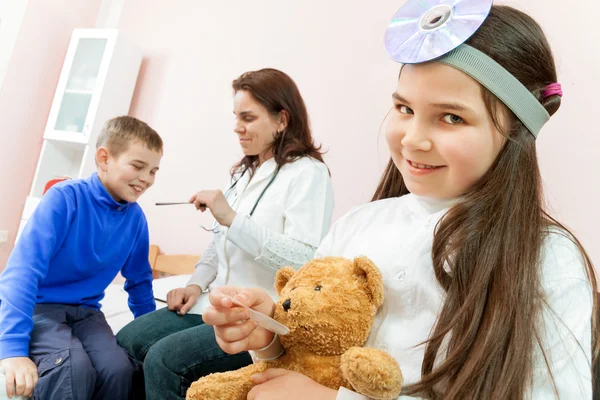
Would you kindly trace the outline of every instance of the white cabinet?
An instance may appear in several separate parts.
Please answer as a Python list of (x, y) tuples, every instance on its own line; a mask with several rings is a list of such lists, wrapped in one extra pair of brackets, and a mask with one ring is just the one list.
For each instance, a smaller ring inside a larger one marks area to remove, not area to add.
[(39, 202), (46, 184), (49, 180), (63, 176), (68, 176), (74, 179), (88, 177), (95, 169), (96, 138), (103, 125), (108, 119), (128, 113), (142, 59), (141, 51), (132, 44), (116, 29), (75, 29), (72, 35), (44, 132), (42, 148), (30, 192), (25, 204), (17, 239), (31, 214)]

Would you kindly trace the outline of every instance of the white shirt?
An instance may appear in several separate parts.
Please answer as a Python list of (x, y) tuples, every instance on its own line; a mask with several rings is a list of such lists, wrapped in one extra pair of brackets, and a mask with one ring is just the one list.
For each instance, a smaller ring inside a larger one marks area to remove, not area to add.
[[(355, 208), (335, 223), (317, 251), (316, 258), (332, 255), (352, 258), (364, 254), (378, 266), (384, 279), (386, 300), (379, 311), (368, 345), (380, 348), (391, 354), (400, 365), (406, 384), (416, 383), (420, 378), (425, 346), (416, 346), (428, 338), (445, 298), (445, 294), (435, 278), (431, 256), (434, 227), (452, 203), (427, 200), (412, 195), (378, 201)], [(547, 336), (543, 340), (560, 399), (591, 399), (591, 321), (593, 298), (582, 257), (577, 248), (569, 239), (556, 231), (547, 235), (542, 252), (542, 283), (550, 309), (545, 309), (542, 314)], [(532, 390), (526, 397), (534, 399), (554, 398), (553, 387), (540, 349), (534, 355), (534, 380)], [(363, 396), (342, 388), (338, 394), (338, 400), (367, 399)]]
[[(200, 271), (197, 266), (197, 272), (209, 276), (210, 288), (226, 285), (249, 287), (260, 287), (266, 289), (272, 297), (277, 297), (274, 287), (275, 269), (265, 264), (261, 252), (265, 251), (264, 245), (272, 234), (280, 234), (301, 244), (316, 248), (329, 229), (334, 205), (333, 192), (329, 172), (325, 164), (309, 157), (304, 157), (283, 166), (259, 202), (252, 216), (248, 216), (261, 194), (273, 176), (277, 166), (273, 158), (266, 161), (257, 169), (251, 180), (249, 172), (237, 177), (237, 183), (227, 194), (227, 199), (231, 206), (238, 214), (230, 228), (221, 226), (219, 233), (215, 234), (214, 242), (216, 257), (212, 274), (208, 269), (212, 265), (203, 265), (204, 271)], [(209, 304), (207, 295), (202, 295), (190, 313), (201, 313)], [(201, 285), (202, 277), (195, 273), (190, 283)], [(301, 264), (313, 258), (312, 253)], [(215, 271), (216, 277), (213, 281)]]

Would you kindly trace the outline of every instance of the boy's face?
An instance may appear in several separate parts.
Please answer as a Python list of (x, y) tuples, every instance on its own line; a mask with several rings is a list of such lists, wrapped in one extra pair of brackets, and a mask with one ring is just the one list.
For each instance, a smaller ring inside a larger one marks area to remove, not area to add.
[(159, 168), (160, 161), (162, 157), (162, 152), (151, 150), (144, 144), (138, 141), (131, 142), (126, 151), (115, 157), (104, 147), (100, 147), (97, 151), (96, 156), (99, 170), (99, 174), (101, 181), (111, 196), (118, 202), (124, 201), (129, 202), (136, 202), (141, 195), (154, 183), (156, 174)]

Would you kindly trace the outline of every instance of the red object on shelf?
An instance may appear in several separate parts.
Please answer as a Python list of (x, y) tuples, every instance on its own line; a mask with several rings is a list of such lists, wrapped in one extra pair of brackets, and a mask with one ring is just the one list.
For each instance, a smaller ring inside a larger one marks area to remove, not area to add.
[(43, 193), (44, 195), (47, 191), (47, 190), (51, 188), (54, 184), (67, 180), (72, 179), (69, 177), (58, 177), (53, 179), (52, 179), (47, 182), (44, 188)]

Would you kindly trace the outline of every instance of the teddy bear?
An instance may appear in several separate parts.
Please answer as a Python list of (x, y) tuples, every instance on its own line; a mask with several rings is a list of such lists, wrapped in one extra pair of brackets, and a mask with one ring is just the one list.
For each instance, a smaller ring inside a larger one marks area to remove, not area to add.
[(194, 382), (187, 391), (187, 400), (245, 400), (253, 385), (251, 376), (270, 368), (282, 368), (304, 374), (320, 384), (337, 390), (342, 386), (374, 399), (394, 399), (399, 396), (403, 380), (401, 370), (394, 358), (382, 350), (364, 347), (374, 322), (377, 309), (383, 304), (384, 292), (382, 277), (377, 267), (367, 257), (358, 257), (353, 260), (340, 257), (326, 257), (310, 261), (297, 271), (290, 267), (278, 269), (275, 280), (275, 285), (279, 298), (274, 314), (274, 319), (290, 328), (290, 333), (279, 337), (285, 353), (275, 360), (261, 361), (234, 371), (210, 374)]

